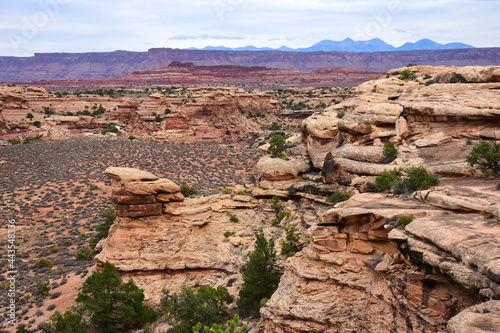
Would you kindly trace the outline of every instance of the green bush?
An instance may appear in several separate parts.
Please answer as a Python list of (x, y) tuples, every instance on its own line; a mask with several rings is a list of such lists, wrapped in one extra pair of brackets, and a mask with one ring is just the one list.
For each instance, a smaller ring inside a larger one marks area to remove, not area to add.
[(35, 284), (35, 288), (36, 288), (39, 295), (44, 296), (48, 295), (48, 294), (51, 289), (50, 283), (49, 280), (41, 281), (43, 280), (37, 279), (36, 278)]
[(285, 157), (283, 153), (286, 148), (285, 143), (285, 137), (281, 135), (277, 134), (270, 139), (269, 143), (270, 145), (268, 149), (267, 148), (267, 153), (271, 155), (273, 157), (281, 157), (279, 158)]
[(345, 111), (339, 111), (336, 116), (337, 118), (342, 119), (345, 115)]
[(133, 135), (131, 135), (127, 138), (132, 141), (136, 139), (137, 138)]
[(26, 116), (27, 119), (33, 119), (34, 117), (32, 113), (28, 113)]
[(226, 130), (225, 134), (227, 135), (231, 135), (231, 132), (228, 130)]
[(51, 115), (55, 114), (55, 111), (48, 106), (44, 107), (43, 106), (44, 113), (47, 115)]
[(167, 321), (172, 327), (167, 332), (192, 333), (192, 329), (198, 322), (204, 325), (221, 324), (229, 318), (230, 314), (227, 305), (231, 303), (232, 299), (227, 289), (221, 285), (216, 288), (208, 286), (202, 286), (196, 290), (183, 286), (179, 294), (175, 293), (171, 295), (168, 289), (164, 291), (165, 297), (161, 300), (161, 304), (167, 316)]
[(41, 122), (37, 120), (33, 122), (33, 125), (38, 128), (42, 127), (41, 126)]
[(281, 274), (276, 265), (276, 256), (274, 239), (266, 240), (263, 230), (256, 234), (255, 249), (247, 255), (248, 261), (242, 266), (241, 271), (244, 283), (239, 292), (238, 304), (240, 311), (244, 314), (249, 314), (255, 317), (259, 317), (259, 311), (265, 300), (269, 299), (277, 288), (280, 280)]
[(407, 225), (413, 221), (413, 218), (408, 216), (401, 216), (401, 217), (398, 221), (398, 226), (399, 228), (403, 228)]
[(376, 179), (376, 187), (378, 191), (387, 191), (391, 190), (396, 194), (409, 194), (421, 189), (427, 189), (432, 186), (439, 184), (439, 180), (437, 176), (428, 173), (426, 169), (422, 166), (418, 167), (412, 167), (407, 170), (403, 170), (402, 168), (382, 172)]
[(275, 211), (276, 215), (283, 209), (283, 205), (280, 202), (280, 198), (277, 196), (273, 196), (270, 201), (271, 204), (271, 208)]
[(235, 223), (239, 222), (239, 218), (237, 216), (233, 215), (231, 215), (229, 219), (230, 221)]
[(328, 203), (337, 203), (349, 200), (351, 196), (351, 195), (349, 192), (345, 191), (343, 192), (334, 192), (333, 194), (329, 195), (326, 196), (326, 200), (324, 200)]
[(61, 248), (59, 247), (53, 247), (49, 249), (49, 252), (52, 253), (57, 253), (61, 251)]
[(48, 259), (42, 258), (38, 260), (33, 264), (33, 267), (52, 267), (53, 265)]
[(57, 311), (50, 317), (50, 322), (45, 324), (42, 331), (44, 333), (90, 333), (91, 331), (86, 328), (86, 323), (82, 315), (78, 314), (76, 307), (72, 309), (68, 310), (62, 314)]
[(13, 145), (21, 144), (22, 141), (17, 139), (8, 139), (7, 142)]
[(77, 237), (83, 239), (87, 238), (87, 237), (86, 233), (79, 233)]
[(292, 256), (296, 253), (301, 250), (299, 243), (300, 242), (300, 238), (297, 233), (300, 231), (295, 223), (288, 226), (284, 228), (286, 234), (285, 239), (280, 239), (281, 249), (281, 254), (286, 258)]
[(495, 143), (491, 143), (481, 140), (479, 144), (473, 147), (471, 152), (466, 158), (467, 162), (473, 167), (476, 166), (484, 172), (490, 170), (497, 176), (500, 171), (500, 146)]
[(110, 209), (105, 211), (100, 216), (106, 220), (98, 226), (96, 228), (97, 233), (95, 237), (91, 240), (89, 244), (91, 249), (94, 250), (98, 242), (102, 239), (107, 238), (110, 226), (113, 224), (117, 217), (114, 209)]
[(83, 249), (79, 249), (76, 253), (75, 260), (80, 261), (91, 261), (93, 258), (94, 254), (94, 250), (90, 249), (86, 249), (82, 248)]
[(184, 185), (182, 186), (181, 187), (181, 193), (184, 197), (188, 197), (197, 195), (198, 194), (198, 190), (194, 187), (189, 187), (188, 185)]
[(162, 121), (162, 117), (160, 115), (156, 115), (155, 117), (155, 121), (157, 122), (161, 122)]
[(388, 191), (395, 186), (397, 181), (402, 177), (403, 173), (403, 168), (398, 168), (400, 169), (396, 169), (388, 171), (383, 171), (380, 175), (376, 177), (376, 187), (379, 192)]
[(42, 139), (41, 138), (40, 136), (30, 137), (28, 136), (27, 138), (26, 136), (22, 142), (24, 144), (28, 144)]
[(406, 81), (415, 80), (417, 77), (415, 73), (407, 69), (406, 69), (401, 72), (399, 77), (398, 78), (398, 79)]
[(277, 214), (276, 218), (272, 219), (271, 221), (271, 225), (274, 226), (275, 226), (281, 223), (282, 220), (286, 218), (289, 218), (290, 214), (288, 211), (284, 211), (284, 210)]
[(391, 142), (387, 141), (384, 145), (383, 152), (384, 159), (384, 163), (390, 163), (396, 159), (398, 154), (398, 150), (397, 149)]
[(112, 133), (121, 134), (121, 133), (118, 128), (115, 125), (111, 125), (107, 128), (109, 129), (105, 129), (101, 131), (101, 134), (104, 135), (107, 133)]
[(224, 234), (224, 237), (227, 238), (234, 235), (235, 233), (230, 231), (226, 231)]
[(81, 292), (77, 296), (76, 301), (83, 312), (89, 319), (90, 323), (94, 324), (97, 328), (97, 332), (123, 332), (136, 327), (143, 327), (146, 323), (150, 323), (156, 319), (156, 314), (154, 310), (144, 305), (143, 306), (144, 296), (143, 290), (138, 288), (132, 279), (125, 283), (120, 276), (117, 268), (108, 262), (106, 262), (101, 271), (96, 271), (89, 276), (83, 284)]

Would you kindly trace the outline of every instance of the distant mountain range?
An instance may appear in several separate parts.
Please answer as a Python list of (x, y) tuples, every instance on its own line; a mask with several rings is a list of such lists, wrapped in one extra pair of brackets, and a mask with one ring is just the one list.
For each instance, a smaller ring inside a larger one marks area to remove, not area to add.
[[(246, 51), (269, 51), (276, 50), (288, 52), (310, 52), (323, 51), (327, 52), (332, 51), (355, 52), (373, 52), (396, 51), (432, 50), (466, 49), (475, 47), (462, 43), (455, 43), (441, 44), (428, 39), (423, 39), (413, 43), (409, 42), (399, 47), (395, 47), (378, 38), (365, 41), (355, 41), (350, 38), (346, 38), (345, 40), (341, 41), (324, 40), (319, 42), (308, 48), (299, 48), (295, 49), (285, 46), (275, 49), (266, 47), (260, 48), (251, 45), (243, 47), (232, 48), (221, 46), (206, 46), (201, 50)], [(188, 48), (191, 50), (199, 50), (196, 48)]]

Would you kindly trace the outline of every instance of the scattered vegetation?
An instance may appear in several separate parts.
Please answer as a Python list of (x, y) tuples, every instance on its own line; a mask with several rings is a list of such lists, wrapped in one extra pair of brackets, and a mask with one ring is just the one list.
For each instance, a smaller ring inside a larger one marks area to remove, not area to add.
[(105, 129), (101, 131), (101, 134), (104, 135), (107, 133), (115, 133), (119, 135), (120, 133), (121, 135), (121, 131), (114, 125), (111, 125), (107, 128), (109, 129)]
[(396, 159), (398, 154), (398, 151), (396, 147), (389, 141), (388, 141), (384, 143), (383, 153), (384, 159), (384, 163), (390, 163)]
[(281, 275), (282, 275), (276, 266), (276, 256), (274, 239), (266, 240), (263, 230), (256, 234), (255, 249), (247, 255), (248, 261), (242, 266), (241, 271), (244, 283), (239, 293), (238, 305), (241, 313), (250, 315), (254, 317), (258, 317), (260, 308), (272, 295), (277, 288)]
[(498, 176), (500, 171), (500, 146), (494, 142), (491, 143), (481, 140), (479, 144), (473, 147), (472, 151), (466, 158), (467, 162), (473, 167), (476, 166), (484, 172), (491, 170), (494, 174)]
[(182, 186), (181, 187), (181, 193), (184, 197), (188, 197), (197, 195), (198, 194), (198, 190), (194, 187), (189, 187), (188, 185), (184, 185)]
[(78, 311), (74, 306), (71, 310), (67, 310), (63, 315), (57, 310), (50, 318), (50, 322), (45, 324), (42, 331), (45, 333), (84, 333), (90, 333), (91, 331), (86, 328), (86, 323), (84, 320), (82, 315), (78, 313)]
[(161, 300), (161, 304), (167, 316), (168, 323), (173, 326), (168, 332), (193, 333), (193, 327), (199, 323), (205, 325), (221, 324), (229, 318), (230, 314), (227, 305), (231, 303), (232, 299), (227, 289), (222, 286), (218, 286), (217, 289), (209, 286), (202, 286), (196, 290), (183, 286), (179, 294), (175, 293), (171, 295), (168, 289), (164, 291), (165, 297)]
[(37, 120), (33, 122), (33, 125), (38, 128), (42, 127), (41, 126), (41, 122)]
[(231, 215), (229, 219), (231, 222), (235, 223), (239, 222), (239, 218), (237, 216), (233, 215)]
[(94, 254), (94, 250), (90, 249), (80, 248), (76, 253), (75, 260), (80, 261), (91, 261), (93, 258)]

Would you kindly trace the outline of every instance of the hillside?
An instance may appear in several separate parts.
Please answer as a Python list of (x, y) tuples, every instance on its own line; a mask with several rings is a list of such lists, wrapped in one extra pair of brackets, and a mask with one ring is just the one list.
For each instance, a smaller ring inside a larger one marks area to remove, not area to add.
[(238, 65), (239, 66), (262, 66), (270, 68), (309, 71), (316, 69), (340, 67), (374, 71), (383, 71), (397, 67), (405, 66), (409, 63), (416, 63), (420, 65), (445, 65), (449, 66), (488, 65), (500, 65), (500, 48), (488, 48), (422, 51), (370, 52), (328, 52), (230, 51), (185, 50), (162, 48), (157, 48), (142, 52), (133, 52), (121, 51), (97, 53), (38, 53), (31, 57), (0, 57), (0, 82), (21, 82), (60, 79), (88, 79), (112, 77), (150, 69), (166, 67), (173, 61), (192, 63), (199, 66)]

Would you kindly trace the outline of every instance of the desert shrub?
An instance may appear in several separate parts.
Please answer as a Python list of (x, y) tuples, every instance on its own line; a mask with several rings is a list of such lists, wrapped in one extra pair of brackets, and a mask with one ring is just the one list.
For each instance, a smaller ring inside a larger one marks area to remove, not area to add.
[(396, 169), (387, 171), (383, 171), (380, 175), (376, 177), (376, 186), (377, 190), (381, 192), (384, 191), (388, 191), (393, 187), (396, 185), (397, 180), (401, 178), (403, 174), (403, 168), (398, 168), (400, 169)]
[(263, 230), (256, 234), (255, 249), (247, 255), (248, 261), (242, 266), (241, 271), (244, 283), (239, 292), (238, 307), (243, 314), (249, 314), (255, 317), (259, 317), (259, 310), (265, 301), (270, 298), (278, 286), (280, 280), (281, 274), (276, 265), (276, 256), (274, 239), (266, 240)]
[(384, 163), (390, 163), (396, 159), (398, 154), (398, 151), (396, 147), (389, 141), (388, 141), (384, 143), (383, 153), (384, 159)]
[(495, 142), (491, 143), (481, 140), (479, 144), (473, 147), (472, 151), (466, 158), (467, 162), (473, 167), (476, 166), (484, 172), (491, 170), (496, 176), (500, 171), (500, 145), (497, 145)]
[(101, 131), (101, 134), (112, 133), (121, 134), (121, 133), (118, 128), (114, 125), (110, 125), (108, 128)]
[(50, 317), (50, 322), (44, 324), (42, 331), (44, 333), (83, 333), (90, 333), (91, 331), (86, 328), (86, 323), (83, 318), (83, 316), (79, 314), (75, 308), (71, 308), (73, 309), (68, 310), (63, 314), (57, 311)]
[(405, 171), (401, 168), (382, 172), (376, 179), (376, 187), (378, 191), (386, 191), (391, 190), (396, 194), (408, 194), (420, 189), (426, 189), (439, 183), (438, 177), (428, 173), (426, 169), (422, 166), (418, 167), (412, 167)]
[(33, 125), (38, 128), (42, 127), (41, 126), (41, 122), (37, 120), (33, 122)]
[(281, 211), (275, 216), (277, 217), (271, 220), (271, 225), (274, 226), (275, 226), (281, 223), (282, 220), (286, 218), (289, 218), (290, 214), (288, 211), (283, 211), (285, 210)]
[(288, 195), (291, 196), (295, 196), (297, 193), (297, 189), (295, 189), (292, 185), (288, 190)]
[(299, 241), (300, 243), (300, 238), (298, 234), (299, 230), (295, 223), (288, 226), (284, 228), (286, 234), (285, 239), (280, 239), (281, 249), (281, 254), (286, 258), (292, 256), (300, 250)]
[(42, 258), (38, 260), (33, 264), (33, 267), (52, 267), (53, 265), (48, 259)]
[(432, 79), (430, 80), (429, 80), (425, 82), (425, 86), (429, 86), (436, 83), (436, 81)]
[(99, 186), (94, 184), (93, 184), (91, 185), (90, 186), (90, 190), (98, 190), (99, 188)]
[(238, 222), (239, 222), (239, 220), (237, 216), (233, 215), (231, 215), (229, 219), (230, 221), (235, 223)]
[(83, 284), (81, 292), (77, 296), (76, 301), (83, 313), (87, 315), (91, 323), (97, 326), (97, 332), (123, 332), (136, 327), (141, 327), (157, 318), (154, 310), (144, 305), (143, 306), (144, 296), (143, 290), (138, 288), (132, 279), (125, 283), (120, 276), (117, 268), (109, 262), (105, 262), (101, 271), (97, 271), (88, 277)]
[(189, 187), (188, 185), (185, 185), (181, 186), (181, 194), (185, 197), (194, 196), (198, 194), (198, 190), (194, 187)]
[(224, 234), (224, 237), (227, 238), (235, 234), (233, 233), (235, 232), (228, 231), (227, 230)]
[(167, 316), (168, 323), (173, 326), (168, 332), (190, 333), (193, 332), (192, 328), (200, 322), (202, 325), (221, 324), (228, 319), (230, 314), (227, 305), (231, 303), (232, 299), (227, 289), (221, 285), (216, 288), (208, 286), (202, 286), (196, 290), (183, 286), (179, 294), (175, 293), (171, 295), (168, 290), (164, 290), (165, 296), (160, 302)]
[(49, 249), (49, 252), (52, 253), (57, 253), (61, 251), (61, 248), (57, 247), (53, 247)]
[(24, 144), (28, 144), (34, 142), (38, 140), (41, 140), (41, 137), (40, 136), (30, 137), (29, 136), (25, 138), (24, 139), (22, 143)]
[(329, 195), (326, 196), (326, 200), (324, 200), (328, 203), (337, 203), (349, 200), (351, 196), (351, 195), (349, 192), (345, 191), (343, 192), (334, 192), (333, 194)]
[(408, 216), (401, 216), (401, 217), (398, 221), (398, 226), (399, 228), (403, 228), (407, 225), (413, 221), (413, 218)]
[(286, 148), (285, 143), (285, 137), (281, 135), (277, 134), (270, 139), (269, 143), (270, 145), (267, 151), (272, 157), (278, 157), (283, 158), (284, 156), (283, 152)]
[(199, 322), (194, 326), (192, 328), (193, 332), (218, 333), (244, 333), (248, 332), (248, 326), (245, 322), (240, 329), (236, 329), (239, 325), (239, 317), (236, 313), (232, 320), (228, 320), (225, 330), (222, 325), (214, 323), (213, 325), (207, 326), (203, 326), (201, 322)]
[(83, 249), (78, 249), (75, 256), (75, 260), (80, 261), (91, 261), (93, 258), (94, 252), (95, 251), (91, 249), (87, 249), (81, 248)]
[(226, 130), (225, 133), (227, 135), (231, 135), (231, 132), (228, 130)]
[(127, 138), (131, 141), (132, 141), (136, 139), (137, 138), (133, 135), (131, 135)]
[[(80, 233), (76, 236), (79, 238), (83, 239), (87, 238), (87, 237), (86, 233)], [(74, 243), (72, 241), (70, 245)]]
[(432, 186), (436, 185), (440, 182), (437, 177), (428, 173), (426, 169), (422, 166), (418, 167), (412, 167), (406, 171), (406, 174), (402, 181), (407, 185), (410, 194), (411, 193), (420, 189), (427, 189)]
[(36, 279), (35, 283), (35, 287), (39, 295), (44, 296), (48, 295), (49, 292), (51, 288), (49, 280), (41, 281), (43, 280), (37, 279)]
[(65, 246), (70, 246), (74, 244), (74, 242), (70, 240), (66, 240), (61, 244)]
[(44, 107), (43, 106), (44, 113), (47, 115), (51, 115), (55, 114), (55, 111), (48, 106)]
[(410, 67), (419, 66), (415, 63), (411, 63), (407, 64), (407, 67)]
[(161, 122), (162, 121), (162, 117), (160, 115), (156, 115), (155, 117), (155, 121), (157, 122)]
[(93, 250), (97, 244), (101, 239), (107, 238), (110, 226), (113, 224), (116, 219), (116, 214), (114, 209), (110, 209), (105, 211), (100, 216), (106, 220), (98, 226), (96, 228), (97, 233), (93, 239), (92, 240), (91, 239), (89, 244), (91, 249)]
[(398, 78), (398, 79), (406, 81), (415, 80), (417, 77), (415, 73), (407, 69), (406, 69), (401, 72), (399, 77)]
[(22, 141), (17, 139), (8, 139), (7, 142), (13, 145), (21, 144)]
[(164, 112), (165, 115), (170, 114), (172, 112), (170, 108), (166, 108)]
[(280, 199), (278, 196), (274, 196), (270, 199), (271, 207), (274, 211), (275, 211), (276, 215), (283, 209), (283, 205), (280, 203)]
[(28, 113), (26, 116), (27, 119), (33, 119), (34, 117), (32, 113)]

